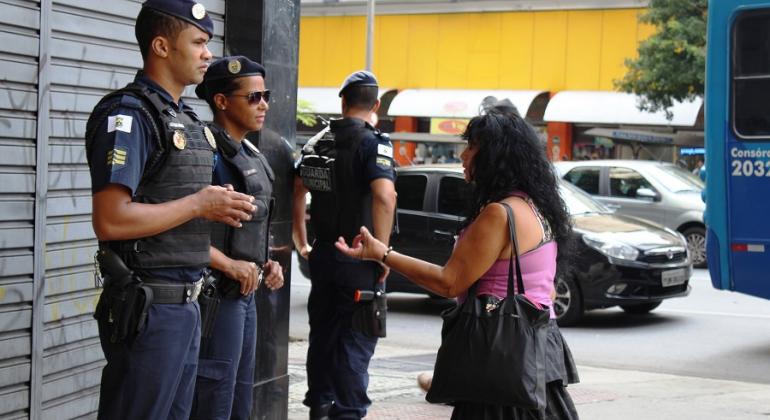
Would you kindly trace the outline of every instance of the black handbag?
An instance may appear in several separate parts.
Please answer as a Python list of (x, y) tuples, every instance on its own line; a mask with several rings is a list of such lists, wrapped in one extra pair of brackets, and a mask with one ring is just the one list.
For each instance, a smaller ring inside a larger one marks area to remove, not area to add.
[[(442, 343), (438, 351), (432, 383), (425, 399), (430, 403), (469, 402), (534, 409), (546, 407), (545, 371), (546, 327), (549, 320), (549, 308), (532, 302), (525, 295), (516, 240), (513, 210), (507, 204), (501, 203), (507, 209), (512, 248), (508, 274), (507, 295), (502, 300), (491, 296), (476, 296), (478, 281), (471, 286), (466, 299), (462, 304), (443, 312)], [(514, 293), (513, 272), (514, 257), (516, 262), (515, 268), (518, 293)]]

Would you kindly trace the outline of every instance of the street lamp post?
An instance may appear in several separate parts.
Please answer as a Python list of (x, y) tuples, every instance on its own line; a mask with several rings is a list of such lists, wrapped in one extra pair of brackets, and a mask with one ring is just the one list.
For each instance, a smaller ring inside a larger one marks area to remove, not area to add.
[(367, 71), (372, 71), (373, 59), (374, 26), (375, 4), (375, 0), (367, 0), (367, 33), (366, 56), (366, 67), (365, 67)]

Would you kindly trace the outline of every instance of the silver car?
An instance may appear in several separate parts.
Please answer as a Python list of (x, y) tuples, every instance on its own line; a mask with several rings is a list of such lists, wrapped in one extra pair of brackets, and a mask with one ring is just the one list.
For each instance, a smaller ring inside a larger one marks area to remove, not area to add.
[(590, 161), (556, 162), (557, 171), (567, 181), (581, 188), (603, 204), (619, 213), (644, 218), (678, 231), (685, 236), (693, 266), (702, 268), (706, 266), (705, 243), (705, 227), (703, 217), (705, 206), (700, 196), (704, 185), (700, 179), (686, 170), (670, 163), (651, 161), (625, 160), (592, 160)]

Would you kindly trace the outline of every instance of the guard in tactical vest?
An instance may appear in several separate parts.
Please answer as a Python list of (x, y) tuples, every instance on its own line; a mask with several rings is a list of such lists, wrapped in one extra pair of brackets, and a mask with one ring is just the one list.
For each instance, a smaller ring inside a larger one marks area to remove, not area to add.
[(200, 320), (197, 298), (203, 286), (202, 273), (209, 263), (210, 243), (210, 221), (221, 221), (237, 226), (254, 212), (253, 197), (210, 185), (215, 143), (207, 141), (206, 129), (192, 110), (180, 98), (185, 85), (201, 82), (211, 56), (206, 44), (212, 35), (213, 23), (202, 5), (189, 0), (150, 0), (144, 3), (136, 22), (136, 35), (144, 61), (144, 68), (128, 86), (103, 98), (93, 110), (86, 127), (86, 148), (92, 182), (94, 230), (99, 240), (99, 279), (104, 287), (95, 312), (102, 346), (107, 362), (102, 375), (98, 418), (103, 419), (188, 419), (192, 403), (200, 336)]
[(247, 419), (251, 416), (253, 384), (255, 374), (257, 325), (255, 291), (263, 280), (266, 287), (273, 291), (284, 285), (281, 265), (269, 258), (269, 227), (272, 208), (274, 174), (266, 158), (245, 135), (261, 130), (267, 112), (270, 91), (265, 88), (265, 68), (244, 56), (232, 56), (214, 60), (203, 81), (196, 89), (196, 94), (208, 103), (214, 115), (214, 120), (209, 127), (217, 147), (212, 184), (227, 185), (238, 191), (254, 197), (257, 210), (251, 219), (238, 228), (214, 222), (211, 240), (211, 265), (214, 284), (201, 296), (202, 337), (194, 404), (191, 419), (211, 420)]
[[(366, 394), (368, 379), (367, 369), (378, 339), (384, 335), (385, 316), (384, 281), (387, 271), (377, 263), (350, 259), (337, 251), (333, 243), (341, 236), (350, 241), (358, 232), (361, 225), (369, 226), (377, 238), (387, 243), (391, 232), (395, 206), (393, 149), (389, 138), (370, 123), (379, 107), (377, 80), (371, 72), (359, 71), (350, 75), (340, 89), (343, 119), (331, 121), (328, 129), (311, 139), (303, 150), (294, 184), (293, 234), (295, 245), (302, 256), (309, 259), (312, 286), (308, 301), (310, 335), (307, 359), (308, 392), (303, 403), (310, 408), (310, 419), (359, 419), (364, 417), (371, 402)], [(305, 194), (309, 191), (312, 197), (310, 220), (316, 238), (312, 248), (308, 243), (305, 225)], [(360, 300), (355, 297), (360, 295), (377, 296), (376, 299)]]

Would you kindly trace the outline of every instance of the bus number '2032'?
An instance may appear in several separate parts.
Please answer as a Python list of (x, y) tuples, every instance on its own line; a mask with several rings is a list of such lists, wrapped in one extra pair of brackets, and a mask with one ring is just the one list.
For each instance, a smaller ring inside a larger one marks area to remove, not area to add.
[(770, 177), (770, 161), (733, 160), (731, 163), (733, 169), (732, 172), (732, 176), (754, 176), (761, 177), (763, 176)]

